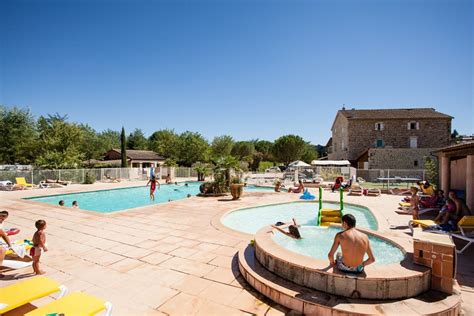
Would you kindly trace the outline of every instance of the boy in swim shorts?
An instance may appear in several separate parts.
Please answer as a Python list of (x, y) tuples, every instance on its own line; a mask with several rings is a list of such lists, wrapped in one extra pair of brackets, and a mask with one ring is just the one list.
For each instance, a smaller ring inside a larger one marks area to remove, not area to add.
[(30, 250), (30, 254), (33, 259), (33, 264), (32, 266), (35, 274), (38, 275), (44, 274), (45, 272), (40, 270), (39, 264), (42, 251), (46, 252), (49, 250), (46, 246), (46, 236), (44, 231), (46, 228), (46, 222), (43, 220), (38, 220), (35, 224), (37, 230), (32, 238), (33, 246)]

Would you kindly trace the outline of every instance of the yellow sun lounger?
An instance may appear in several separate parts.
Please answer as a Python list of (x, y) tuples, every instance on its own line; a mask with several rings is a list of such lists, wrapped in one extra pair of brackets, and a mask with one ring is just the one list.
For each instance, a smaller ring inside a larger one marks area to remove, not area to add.
[[(474, 230), (474, 216), (463, 216), (459, 221), (457, 225), (459, 230), (455, 232), (450, 232), (453, 233), (461, 233), (462, 236), (466, 236), (468, 232), (466, 230), (470, 231)], [(414, 226), (418, 225), (425, 229), (429, 227), (435, 226), (439, 225), (433, 220), (410, 220), (408, 224), (409, 227), (413, 235)], [(435, 232), (437, 231), (432, 231)], [(448, 232), (443, 232), (446, 233)]]
[(96, 297), (83, 292), (74, 292), (64, 297), (25, 314), (25, 316), (42, 316), (50, 314), (63, 314), (67, 316), (77, 316), (94, 315), (106, 309), (106, 316), (110, 316), (112, 312), (112, 303), (104, 301)]
[(25, 178), (23, 177), (18, 177), (14, 179), (16, 179), (16, 184), (17, 184), (24, 187), (35, 187), (37, 186), (31, 183), (27, 183)]
[(60, 292), (59, 297), (63, 297), (67, 290), (67, 288), (61, 285), (54, 280), (42, 276), (38, 276), (0, 289), (0, 314), (2, 314), (40, 298), (47, 296), (56, 292)]

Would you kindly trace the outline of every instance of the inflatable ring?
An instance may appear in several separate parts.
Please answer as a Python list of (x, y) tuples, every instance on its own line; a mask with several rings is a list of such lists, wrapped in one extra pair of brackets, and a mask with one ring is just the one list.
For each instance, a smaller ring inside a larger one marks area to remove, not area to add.
[(7, 236), (10, 236), (18, 234), (20, 231), (20, 229), (16, 228), (9, 228), (11, 229), (7, 229), (6, 232)]

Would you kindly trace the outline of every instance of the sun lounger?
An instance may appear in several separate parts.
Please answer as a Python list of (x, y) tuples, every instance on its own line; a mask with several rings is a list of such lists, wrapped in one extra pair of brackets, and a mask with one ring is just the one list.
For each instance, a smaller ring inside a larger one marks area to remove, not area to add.
[(474, 234), (471, 233), (469, 234), (464, 235), (456, 233), (452, 233), (452, 237), (455, 237), (468, 242), (467, 243), (464, 247), (463, 246), (460, 250), (456, 249), (457, 254), (461, 254), (474, 243)]
[(15, 178), (16, 180), (16, 184), (22, 186), (26, 188), (32, 188), (36, 187), (36, 185), (31, 183), (27, 183), (25, 178), (23, 177), (19, 177)]
[(362, 196), (363, 194), (364, 189), (360, 188), (351, 188), (348, 193), (348, 195), (358, 196)]
[(75, 292), (32, 311), (24, 315), (27, 316), (41, 316), (54, 314), (75, 315), (94, 315), (102, 311), (106, 311), (105, 315), (110, 316), (112, 313), (112, 304), (89, 294), (82, 292)]
[(57, 292), (60, 292), (59, 297), (63, 297), (67, 290), (66, 287), (49, 278), (38, 276), (0, 289), (0, 314), (3, 314), (7, 312), (30, 302)]
[(23, 190), (24, 188), (24, 187), (17, 184), (14, 184), (10, 181), (0, 181), (0, 190), (5, 191)]
[(468, 247), (474, 243), (474, 216), (464, 216), (458, 223), (458, 231), (448, 232), (436, 229), (439, 224), (432, 220), (410, 220), (408, 225), (413, 235), (414, 227), (416, 225), (422, 226), (422, 229), (429, 229), (431, 228), (430, 232), (436, 233), (440, 233), (449, 234), (453, 237), (461, 239), (468, 242), (461, 250), (456, 249), (456, 253), (461, 253), (465, 251)]
[[(395, 212), (400, 215), (413, 215), (413, 211), (408, 208), (403, 208), (400, 210), (396, 210)], [(422, 208), (424, 209), (420, 209), (418, 212), (419, 215), (430, 212), (438, 212), (441, 210), (438, 208)]]
[(367, 196), (375, 196), (373, 197), (380, 196), (381, 194), (381, 190), (379, 189), (374, 189), (372, 188), (367, 190)]

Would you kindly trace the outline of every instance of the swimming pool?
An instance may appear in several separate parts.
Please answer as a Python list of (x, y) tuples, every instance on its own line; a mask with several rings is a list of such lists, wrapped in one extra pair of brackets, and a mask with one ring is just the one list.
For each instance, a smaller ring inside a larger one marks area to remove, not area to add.
[[(336, 233), (340, 232), (340, 229), (332, 227), (328, 228), (311, 226), (302, 226), (299, 230), (303, 239), (296, 239), (290, 238), (282, 233), (276, 232), (272, 238), (276, 243), (285, 248), (296, 253), (322, 260), (327, 260), (327, 256), (330, 249)], [(374, 254), (374, 257), (377, 258), (375, 265), (385, 265), (399, 262), (403, 260), (405, 256), (403, 252), (396, 246), (380, 238), (369, 235), (370, 244)], [(336, 251), (341, 251), (340, 248)]]
[[(246, 233), (254, 234), (262, 227), (274, 224), (279, 221), (285, 222), (290, 221), (294, 217), (299, 225), (317, 226), (318, 203), (308, 202), (293, 202), (287, 203), (240, 209), (231, 212), (225, 215), (221, 219), (221, 223), (232, 229)], [(377, 221), (369, 209), (359, 206), (344, 204), (344, 212), (353, 214), (356, 218), (358, 227), (368, 228), (374, 230), (378, 229)], [(323, 203), (323, 208), (339, 208), (339, 203)]]
[[(57, 195), (28, 198), (25, 199), (51, 204), (57, 206), (60, 200), (64, 200), (66, 206), (71, 206), (73, 201), (77, 201), (80, 209), (104, 213), (108, 213), (133, 208), (164, 203), (187, 198), (188, 194), (194, 196), (198, 194), (201, 182), (187, 182), (176, 184), (162, 184), (159, 190), (155, 190), (155, 201), (150, 201), (149, 194), (149, 187), (144, 186), (95, 191)], [(244, 191), (267, 191), (269, 189), (252, 186), (247, 186)]]

